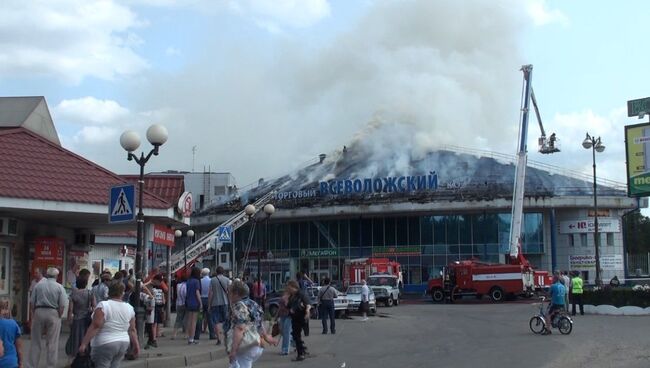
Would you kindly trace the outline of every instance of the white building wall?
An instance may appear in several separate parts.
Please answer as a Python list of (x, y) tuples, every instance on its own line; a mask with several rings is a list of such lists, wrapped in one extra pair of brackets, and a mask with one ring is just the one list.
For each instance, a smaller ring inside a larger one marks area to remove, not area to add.
[[(201, 209), (200, 204), (200, 199), (202, 195), (204, 199), (203, 207), (216, 202), (222, 202), (236, 194), (236, 185), (235, 178), (229, 173), (183, 173), (184, 177), (185, 190), (192, 193), (195, 211)], [(217, 190), (222, 193), (222, 189), (224, 194), (215, 194)]]
[[(570, 256), (575, 256), (588, 255), (595, 256), (595, 249), (594, 234), (590, 233), (582, 234), (578, 233), (568, 234), (560, 232), (560, 223), (564, 221), (589, 220), (593, 220), (593, 217), (588, 216), (589, 209), (567, 209), (567, 210), (556, 210), (556, 225), (554, 230), (556, 235), (556, 250), (557, 270), (571, 270), (569, 259)], [(624, 214), (624, 210), (609, 210), (609, 218), (614, 218), (621, 221), (621, 226), (620, 231), (612, 233), (612, 240), (611, 245), (607, 245), (607, 233), (600, 233), (600, 255), (619, 255), (624, 258), (623, 227), (621, 216)], [(623, 267), (619, 270), (603, 270), (601, 277), (605, 284), (615, 275), (623, 282), (625, 274)], [(595, 268), (588, 271), (588, 283), (595, 283)], [(550, 235), (544, 243), (548, 242), (549, 246), (546, 258), (551, 261)], [(583, 244), (582, 240), (586, 235), (586, 244)], [(570, 238), (573, 237), (573, 246)]]

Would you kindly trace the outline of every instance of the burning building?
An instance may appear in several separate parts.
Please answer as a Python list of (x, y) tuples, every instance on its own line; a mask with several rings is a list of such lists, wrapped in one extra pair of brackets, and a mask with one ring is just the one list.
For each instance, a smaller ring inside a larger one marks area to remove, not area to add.
[[(412, 149), (385, 150), (380, 156), (370, 153), (359, 144), (353, 144), (329, 156), (322, 155), (312, 164), (292, 174), (273, 180), (260, 181), (256, 187), (244, 192), (239, 200), (210, 207), (192, 217), (192, 226), (200, 231), (212, 229), (256, 199), (273, 192), (272, 204), (278, 209), (268, 222), (263, 218), (252, 238), (250, 224), (237, 229), (234, 235), (234, 256), (239, 265), (252, 274), (257, 274), (257, 256), (261, 258), (261, 275), (276, 289), (298, 270), (307, 270), (313, 279), (329, 278), (341, 282), (345, 260), (366, 257), (382, 257), (398, 261), (402, 266), (405, 291), (424, 291), (428, 279), (438, 275), (441, 267), (453, 261), (476, 258), (490, 262), (504, 262), (508, 253), (513, 185), (515, 169), (514, 158), (501, 154), (450, 147), (414, 154)], [(522, 252), (537, 269), (580, 271), (589, 282), (595, 279), (593, 185), (590, 176), (530, 162), (526, 173)], [(621, 217), (638, 206), (637, 201), (627, 197), (625, 185), (604, 180), (599, 182), (598, 191), (602, 276), (605, 281), (614, 276), (624, 277), (624, 252)], [(220, 263), (229, 268), (233, 245), (225, 244), (220, 251)]]

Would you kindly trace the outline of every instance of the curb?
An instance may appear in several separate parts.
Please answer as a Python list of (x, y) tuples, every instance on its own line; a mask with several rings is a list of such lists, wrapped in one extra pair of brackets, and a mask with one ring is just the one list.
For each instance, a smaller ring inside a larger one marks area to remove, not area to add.
[(222, 351), (214, 351), (210, 352), (201, 352), (189, 355), (168, 355), (142, 356), (138, 359), (133, 361), (123, 361), (122, 366), (126, 368), (175, 368), (188, 367), (220, 360), (225, 358), (225, 353)]
[(644, 308), (633, 306), (616, 307), (611, 305), (599, 305), (597, 306), (585, 304), (584, 306), (584, 310), (586, 314), (602, 315), (625, 316), (650, 316), (650, 307)]

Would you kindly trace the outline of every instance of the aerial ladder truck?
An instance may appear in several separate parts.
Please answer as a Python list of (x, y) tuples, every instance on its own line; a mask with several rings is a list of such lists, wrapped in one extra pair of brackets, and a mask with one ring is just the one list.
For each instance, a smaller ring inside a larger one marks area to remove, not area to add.
[(530, 267), (529, 263), (521, 253), (521, 247), (522, 241), (521, 236), (523, 221), (523, 207), (526, 169), (527, 165), (527, 138), (530, 102), (532, 101), (538, 122), (541, 131), (541, 135), (538, 140), (539, 152), (543, 154), (548, 154), (559, 152), (559, 148), (558, 141), (554, 133), (547, 139), (545, 131), (532, 86), (532, 65), (525, 65), (520, 69), (523, 72), (524, 80), (519, 136), (519, 141), (515, 174), (513, 198), (512, 203), (511, 224), (509, 236), (509, 246), (510, 258), (509, 263), (514, 264), (520, 264)]
[(520, 121), (519, 140), (515, 172), (509, 240), (509, 258), (506, 262), (494, 264), (473, 260), (467, 260), (452, 262), (441, 271), (441, 277), (429, 280), (427, 290), (434, 302), (454, 301), (465, 296), (473, 296), (480, 298), (484, 295), (488, 295), (493, 301), (500, 302), (508, 296), (522, 295), (530, 296), (537, 290), (550, 286), (548, 271), (535, 271), (522, 253), (522, 235), (524, 194), (527, 159), (527, 138), (530, 103), (532, 102), (542, 135), (538, 138), (539, 152), (545, 154), (560, 152), (558, 142), (554, 133), (547, 139), (531, 83), (532, 79), (532, 65), (524, 65), (521, 69), (523, 73), (523, 89)]
[[(214, 248), (217, 250), (216, 240), (219, 227), (216, 227), (187, 247), (186, 252), (178, 252), (172, 255), (170, 262), (172, 274), (176, 273), (181, 270), (187, 265), (188, 268), (192, 266), (198, 258), (204, 255), (209, 249)], [(251, 216), (247, 215), (244, 210), (242, 210), (220, 225), (220, 227), (230, 227), (233, 233), (239, 228), (246, 224), (254, 214)], [(276, 194), (275, 190), (272, 190), (256, 200), (253, 204), (257, 212), (272, 200)], [(166, 261), (159, 266), (162, 270), (166, 267)], [(233, 266), (235, 263), (235, 259), (233, 256)]]

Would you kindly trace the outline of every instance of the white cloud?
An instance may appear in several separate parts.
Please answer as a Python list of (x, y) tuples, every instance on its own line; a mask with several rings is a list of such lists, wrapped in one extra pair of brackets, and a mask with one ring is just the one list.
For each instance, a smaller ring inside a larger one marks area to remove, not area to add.
[(79, 144), (86, 144), (84, 145), (93, 144), (104, 143), (112, 140), (116, 140), (119, 130), (113, 127), (101, 126), (85, 126), (77, 133), (73, 137), (73, 142)]
[[(593, 136), (601, 138), (606, 148), (603, 153), (596, 153), (597, 175), (599, 177), (618, 181), (622, 183), (626, 182), (624, 132), (625, 122), (630, 120), (626, 117), (626, 108), (622, 107), (613, 110), (604, 115), (597, 114), (591, 110), (586, 110), (577, 112), (559, 113), (544, 124), (548, 134), (556, 132), (561, 144), (561, 152), (550, 155), (543, 155), (537, 152), (537, 139), (540, 131), (535, 127), (529, 127), (529, 137), (528, 141), (529, 157), (534, 160), (559, 166), (565, 168), (576, 170), (592, 176), (592, 151), (584, 149), (581, 144), (585, 137), (587, 132)], [(536, 124), (535, 120), (531, 120), (531, 124)]]
[(549, 9), (546, 0), (528, 0), (527, 9), (529, 16), (532, 18), (535, 25), (540, 26), (556, 22), (566, 26), (569, 22), (569, 19), (563, 12), (558, 9)]
[(137, 73), (148, 67), (147, 62), (134, 50), (143, 41), (132, 32), (145, 24), (127, 7), (109, 0), (91, 1), (81, 0), (35, 1), (7, 0), (3, 2), (0, 18), (0, 78), (4, 76), (27, 76), (42, 75), (59, 79), (75, 84), (90, 76), (111, 81), (118, 77)]
[(111, 125), (125, 118), (130, 114), (129, 110), (121, 106), (116, 101), (110, 100), (103, 100), (90, 96), (76, 99), (63, 100), (53, 108), (53, 113), (56, 119), (71, 123), (99, 125)]
[(329, 2), (326, 0), (231, 0), (229, 4), (230, 9), (246, 17), (250, 18), (254, 21), (261, 27), (274, 32), (284, 27), (301, 28), (310, 26), (329, 16), (331, 11)]

